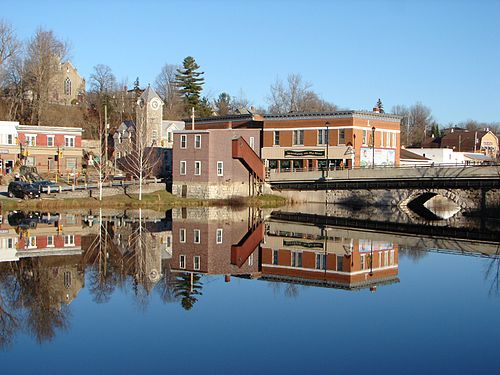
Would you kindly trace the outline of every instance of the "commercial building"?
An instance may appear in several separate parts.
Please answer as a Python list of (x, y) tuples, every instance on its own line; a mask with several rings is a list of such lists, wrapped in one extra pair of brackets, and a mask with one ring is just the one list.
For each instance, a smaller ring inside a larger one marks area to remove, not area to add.
[(65, 174), (72, 174), (80, 172), (82, 167), (82, 128), (47, 126), (42, 126), (22, 125), (17, 122), (7, 121), (0, 121), (0, 170), (2, 174), (7, 174), (12, 173), (16, 165), (23, 165), (37, 168), (38, 172), (42, 173)]
[(311, 113), (266, 114), (262, 115), (250, 113), (246, 114), (200, 119), (195, 119), (194, 130), (255, 128), (261, 130), (261, 157), (268, 169), (275, 170), (312, 170), (324, 168), (328, 165), (331, 168), (369, 167), (373, 165), (392, 166), (399, 164), (400, 135), (400, 125), (401, 117), (396, 115), (380, 113), (375, 108), (373, 112), (365, 111), (346, 111)]

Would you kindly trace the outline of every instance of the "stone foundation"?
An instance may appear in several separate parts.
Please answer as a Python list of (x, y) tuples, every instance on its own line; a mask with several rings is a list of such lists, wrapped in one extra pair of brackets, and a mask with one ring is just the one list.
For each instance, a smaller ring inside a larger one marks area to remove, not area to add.
[[(216, 184), (204, 183), (172, 183), (172, 194), (181, 197), (204, 199), (225, 199), (239, 197), (247, 197), (252, 195), (248, 183), (242, 182), (237, 182), (233, 183)], [(185, 193), (183, 195), (183, 188)]]

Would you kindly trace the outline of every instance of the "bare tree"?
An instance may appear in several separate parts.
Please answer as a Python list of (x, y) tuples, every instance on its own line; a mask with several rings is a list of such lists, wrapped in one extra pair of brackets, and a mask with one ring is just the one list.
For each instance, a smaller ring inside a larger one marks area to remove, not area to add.
[(24, 119), (28, 116), (25, 112), (25, 106), (24, 95), (27, 89), (25, 77), (25, 62), (23, 58), (19, 56), (15, 56), (8, 61), (4, 70), (2, 88), (6, 94), (6, 101), (8, 104), (8, 113), (7, 115), (10, 120), (20, 119)]
[(66, 43), (57, 39), (53, 32), (39, 28), (34, 35), (28, 42), (27, 46), (26, 69), (29, 86), (32, 91), (33, 99), (33, 110), (32, 123), (40, 125), (40, 123), (43, 119), (44, 112), (50, 99), (52, 80), (57, 73), (61, 62), (66, 58), (68, 51), (68, 47)]
[(139, 200), (142, 200), (142, 190), (144, 179), (150, 176), (153, 171), (160, 161), (162, 153), (160, 148), (156, 147), (155, 143), (149, 133), (144, 116), (137, 118), (135, 128), (132, 150), (126, 156), (122, 158), (124, 169), (138, 179), (139, 183)]
[(117, 84), (116, 78), (112, 72), (111, 68), (108, 66), (103, 64), (99, 64), (93, 67), (93, 72), (90, 76), (90, 83), (91, 91), (101, 94), (115, 92)]
[(155, 90), (164, 101), (163, 114), (166, 119), (177, 119), (181, 118), (184, 112), (184, 105), (176, 81), (176, 76), (177, 72), (180, 68), (180, 66), (171, 64), (165, 64), (155, 80)]
[(301, 74), (289, 74), (285, 82), (279, 78), (271, 85), (270, 92), (268, 99), (270, 113), (308, 112), (312, 112), (336, 110), (337, 106), (322, 99), (312, 89), (312, 84), (303, 80)]
[(407, 146), (416, 145), (421, 145), (425, 140), (431, 129), (433, 123), (433, 119), (430, 108), (418, 102), (410, 107), (403, 105), (397, 105), (392, 108), (392, 113), (400, 115), (403, 117), (401, 124), (401, 143)]
[(21, 45), (17, 38), (11, 25), (4, 21), (0, 19), (0, 68), (6, 63), (8, 59), (16, 56), (20, 49)]

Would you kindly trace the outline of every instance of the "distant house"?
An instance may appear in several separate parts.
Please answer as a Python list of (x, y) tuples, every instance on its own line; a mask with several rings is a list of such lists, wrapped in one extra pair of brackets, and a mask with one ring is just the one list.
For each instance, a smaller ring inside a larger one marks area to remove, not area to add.
[(422, 148), (437, 148), (450, 149), (456, 152), (481, 153), (495, 159), (498, 156), (499, 148), (498, 138), (495, 134), (488, 130), (474, 131), (469, 131), (465, 129), (457, 128), (446, 129), (444, 134), (442, 137), (434, 138), (428, 140), (422, 144)]
[(400, 166), (428, 166), (432, 164), (433, 162), (431, 159), (417, 153), (415, 153), (407, 149), (402, 148), (400, 151)]

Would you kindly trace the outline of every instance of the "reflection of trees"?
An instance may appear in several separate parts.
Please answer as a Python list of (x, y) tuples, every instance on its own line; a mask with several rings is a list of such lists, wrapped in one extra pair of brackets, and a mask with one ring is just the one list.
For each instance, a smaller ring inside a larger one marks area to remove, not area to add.
[(0, 348), (10, 345), (10, 344), (15, 333), (19, 327), (19, 320), (16, 314), (16, 309), (13, 302), (17, 301), (18, 290), (19, 292), (18, 284), (15, 278), (11, 275), (6, 272), (0, 274)]
[(489, 290), (489, 294), (499, 295), (500, 293), (500, 244), (496, 250), (495, 255), (493, 255), (487, 266), (485, 274), (485, 280), (491, 279), (491, 282)]
[(423, 258), (427, 255), (427, 251), (418, 249), (419, 248), (406, 248), (400, 247), (398, 253), (399, 257), (405, 257), (412, 260), (413, 262), (417, 263)]
[(201, 278), (199, 274), (191, 273), (181, 273), (176, 275), (174, 286), (174, 296), (179, 299), (180, 299), (182, 307), (186, 310), (190, 310), (198, 300), (196, 297), (202, 295), (201, 291), (202, 287)]
[(278, 295), (283, 294), (285, 297), (290, 298), (295, 298), (299, 296), (301, 288), (305, 287), (298, 284), (275, 281), (271, 281), (267, 284), (273, 289), (273, 294)]
[(170, 264), (166, 264), (162, 270), (162, 276), (159, 282), (155, 285), (155, 290), (159, 295), (161, 299), (164, 303), (172, 303), (177, 301), (175, 294), (174, 286), (176, 279), (175, 275), (171, 271)]

